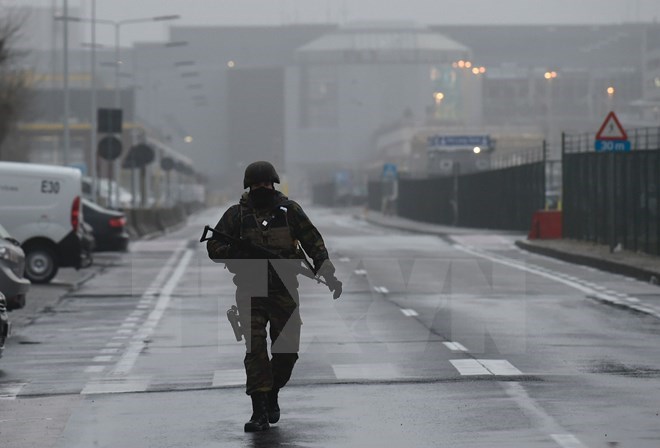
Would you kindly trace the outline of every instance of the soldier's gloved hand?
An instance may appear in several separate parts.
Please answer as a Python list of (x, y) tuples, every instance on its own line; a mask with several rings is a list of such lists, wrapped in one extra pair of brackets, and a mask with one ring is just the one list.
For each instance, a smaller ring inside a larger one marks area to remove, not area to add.
[(334, 274), (326, 275), (325, 278), (327, 284), (330, 291), (333, 292), (333, 299), (336, 300), (340, 297), (343, 291), (343, 286), (342, 282), (338, 280)]

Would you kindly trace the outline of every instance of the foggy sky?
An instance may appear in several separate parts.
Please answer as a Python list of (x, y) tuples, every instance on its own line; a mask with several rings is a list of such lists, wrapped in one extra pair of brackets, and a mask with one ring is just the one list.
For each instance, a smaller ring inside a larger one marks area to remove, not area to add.
[[(660, 19), (660, 0), (312, 0), (97, 0), (97, 17), (112, 20), (147, 17), (166, 14), (180, 14), (183, 18), (177, 21), (176, 25), (243, 25), (295, 23), (317, 23), (321, 22), (342, 23), (349, 21), (410, 21), (422, 24), (573, 24), (616, 23)], [(122, 45), (129, 45), (136, 40), (141, 41), (163, 40), (167, 38), (167, 25), (155, 23), (127, 27), (122, 32)], [(63, 0), (0, 0), (1, 4), (50, 6), (53, 1), (62, 4)], [(82, 16), (89, 16), (91, 0), (68, 0), (71, 7), (82, 6)], [(98, 39), (101, 43), (112, 44), (111, 31), (102, 27), (98, 31)]]

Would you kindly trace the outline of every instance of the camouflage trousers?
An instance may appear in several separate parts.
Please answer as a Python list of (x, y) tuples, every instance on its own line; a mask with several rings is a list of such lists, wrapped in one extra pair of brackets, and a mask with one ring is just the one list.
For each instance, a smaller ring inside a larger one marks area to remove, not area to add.
[[(269, 291), (268, 297), (252, 297), (242, 292), (240, 287), (235, 295), (242, 328), (245, 334), (246, 350), (244, 361), (247, 376), (246, 393), (250, 395), (256, 392), (267, 392), (274, 388), (283, 388), (289, 380), (293, 369), (298, 357), (300, 338), (301, 321), (299, 312), (297, 291), (291, 292), (284, 290)], [(271, 343), (271, 355), (269, 358), (267, 335), (267, 324)]]

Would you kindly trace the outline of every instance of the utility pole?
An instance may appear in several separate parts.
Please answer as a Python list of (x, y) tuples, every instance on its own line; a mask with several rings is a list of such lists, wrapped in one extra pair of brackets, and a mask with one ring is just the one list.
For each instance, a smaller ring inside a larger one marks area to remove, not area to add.
[(91, 13), (92, 17), (91, 26), (92, 41), (91, 64), (91, 103), (90, 136), (90, 174), (92, 181), (92, 199), (97, 202), (98, 183), (97, 162), (97, 96), (96, 73), (96, 0), (91, 0)]
[[(69, 119), (70, 112), (69, 95), (69, 72), (68, 49), (68, 21), (64, 21), (63, 27), (63, 59), (64, 65), (63, 70), (64, 74), (63, 79), (64, 87), (63, 96), (64, 109), (63, 118), (63, 165), (69, 165), (69, 159), (70, 138)], [(64, 6), (63, 13), (64, 17), (68, 17), (68, 0), (64, 0)]]

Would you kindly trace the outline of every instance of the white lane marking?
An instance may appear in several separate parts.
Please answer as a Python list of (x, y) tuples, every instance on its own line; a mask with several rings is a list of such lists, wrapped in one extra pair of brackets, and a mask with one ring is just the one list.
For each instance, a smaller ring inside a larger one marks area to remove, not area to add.
[(93, 362), (108, 362), (112, 361), (112, 358), (114, 357), (110, 356), (103, 355), (101, 356), (96, 356), (93, 358)]
[[(496, 256), (492, 256), (463, 246), (459, 244), (454, 244), (453, 247), (458, 250), (479, 257), (517, 269), (532, 273), (566, 285), (589, 295), (598, 295), (602, 297), (604, 295), (596, 291), (595, 288), (591, 288), (581, 283), (563, 278), (563, 276), (552, 271), (544, 272), (537, 268), (524, 265), (507, 258)], [(604, 296), (613, 301), (619, 301), (616, 298), (609, 295)]]
[(147, 389), (150, 383), (150, 377), (140, 376), (142, 377), (130, 377), (106, 378), (90, 381), (81, 392), (82, 395), (119, 393), (143, 392)]
[(460, 374), (464, 376), (485, 375), (491, 375), (493, 374), (482, 365), (474, 359), (459, 359), (457, 360), (450, 360), (450, 362), (456, 369)]
[(367, 275), (367, 271), (363, 269), (357, 269), (359, 270), (354, 270), (354, 274), (360, 276), (365, 276)]
[(349, 262), (352, 260), (348, 257), (342, 257), (337, 261), (342, 262)]
[(332, 365), (335, 376), (338, 380), (384, 380), (398, 378), (401, 376), (399, 371), (395, 365), (388, 363), (383, 364), (344, 364)]
[(457, 342), (443, 342), (444, 345), (452, 351), (457, 352), (466, 352), (468, 351), (466, 347), (465, 347), (461, 344)]
[(587, 448), (576, 439), (576, 438), (565, 431), (552, 416), (547, 413), (535, 400), (530, 397), (523, 385), (518, 382), (511, 382), (508, 381), (499, 383), (503, 386), (506, 393), (528, 417), (532, 426), (536, 427), (539, 432), (547, 434), (551, 437), (564, 448)]
[(372, 288), (377, 292), (385, 295), (389, 293), (389, 291), (386, 287), (382, 286), (376, 286)]
[(582, 444), (578, 438), (571, 434), (552, 434), (551, 436), (554, 441), (563, 448), (586, 448), (584, 444)]
[(246, 374), (244, 369), (227, 369), (225, 370), (219, 370), (214, 372), (212, 387), (232, 386), (245, 384), (246, 380)]
[(7, 384), (0, 385), (0, 400), (15, 400), (17, 396), (21, 391), (28, 383), (9, 383)]
[(169, 278), (158, 298), (156, 305), (145, 321), (138, 334), (133, 339), (117, 364), (113, 370), (113, 374), (118, 375), (126, 375), (133, 367), (139, 355), (144, 348), (145, 344), (144, 340), (148, 338), (153, 332), (160, 321), (172, 298), (172, 294), (185, 272), (192, 258), (193, 250), (187, 249), (182, 255), (178, 264)]
[(418, 316), (418, 313), (413, 309), (401, 309), (400, 311), (406, 316), (411, 317)]
[(93, 366), (89, 366), (84, 369), (85, 373), (102, 373), (104, 370), (106, 366), (100, 365), (97, 365)]
[(487, 369), (494, 375), (513, 376), (518, 375), (522, 375), (522, 372), (513, 366), (509, 361), (505, 360), (490, 360), (478, 359), (477, 361), (481, 364)]

